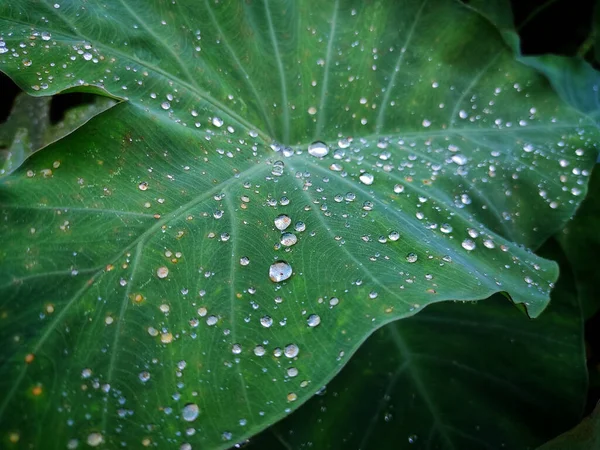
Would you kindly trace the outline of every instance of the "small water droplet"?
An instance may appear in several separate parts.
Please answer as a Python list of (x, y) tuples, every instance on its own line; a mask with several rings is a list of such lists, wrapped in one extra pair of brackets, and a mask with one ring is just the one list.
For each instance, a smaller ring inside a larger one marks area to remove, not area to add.
[(262, 326), (267, 328), (271, 327), (273, 323), (273, 319), (269, 316), (263, 316), (260, 320), (260, 322)]
[(163, 266), (162, 266), (158, 268), (156, 272), (158, 277), (159, 278), (163, 279), (167, 277), (169, 273), (169, 269), (167, 267)]
[(216, 127), (220, 127), (223, 125), (223, 121), (221, 118), (217, 117), (213, 117), (211, 121), (212, 125), (213, 125)]
[(161, 108), (165, 110), (168, 110), (170, 107), (170, 103), (165, 101), (161, 103)]
[(245, 266), (247, 266), (248, 265), (250, 261), (248, 257), (244, 256), (240, 258), (240, 265)]

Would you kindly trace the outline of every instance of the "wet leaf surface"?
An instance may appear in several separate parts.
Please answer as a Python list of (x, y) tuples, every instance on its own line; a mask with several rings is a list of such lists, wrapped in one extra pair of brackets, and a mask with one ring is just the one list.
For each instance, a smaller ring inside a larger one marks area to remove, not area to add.
[(0, 338), (4, 348), (0, 373), (2, 442), (14, 446), (39, 446), (52, 433), (56, 447), (144, 445), (225, 448), (258, 432), (298, 407), (336, 374), (369, 334), (389, 321), (414, 315), (430, 304), (450, 300), (478, 300), (503, 291), (532, 316), (541, 314), (557, 276), (557, 265), (529, 251), (563, 226), (585, 193), (599, 135), (593, 123), (560, 101), (540, 75), (517, 62), (489, 22), (457, 3), (439, 1), (362, 3), (264, 2), (231, 4), (131, 1), (53, 3), (16, 1), (0, 6), (0, 68), (31, 94), (47, 95), (68, 89), (101, 92), (125, 100), (27, 161), (22, 168), (0, 182), (0, 232), (5, 245), (0, 251)]

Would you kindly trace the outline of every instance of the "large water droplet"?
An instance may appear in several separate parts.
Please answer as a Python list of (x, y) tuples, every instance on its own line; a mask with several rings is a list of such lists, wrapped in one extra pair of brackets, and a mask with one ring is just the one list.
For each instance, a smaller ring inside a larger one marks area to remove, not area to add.
[(281, 237), (281, 241), (280, 241), (283, 246), (289, 247), (297, 243), (297, 236), (291, 233), (283, 233)]
[(315, 141), (317, 142), (314, 142), (308, 146), (308, 152), (311, 156), (318, 157), (323, 157), (327, 155), (329, 151), (329, 150), (328, 146), (324, 143), (320, 141)]
[(286, 229), (290, 226), (291, 222), (291, 220), (289, 216), (285, 215), (281, 215), (277, 217), (276, 217), (274, 221), (275, 227), (280, 230), (282, 231)]
[(286, 280), (290, 278), (292, 274), (292, 268), (287, 262), (283, 261), (278, 261), (270, 266), (269, 271), (269, 276), (272, 282), (280, 282)]
[(321, 319), (319, 315), (315, 314), (311, 314), (307, 319), (307, 323), (309, 327), (314, 327), (318, 326), (321, 322)]
[(184, 407), (182, 411), (182, 417), (185, 421), (190, 422), (195, 421), (198, 416), (200, 411), (198, 405), (197, 405), (193, 403), (189, 403), (184, 406)]
[(299, 353), (299, 347), (294, 344), (290, 344), (285, 347), (284, 352), (285, 356), (289, 358), (293, 358), (297, 356)]
[(364, 173), (359, 176), (359, 180), (364, 184), (367, 185), (371, 185), (374, 181), (374, 176), (371, 174), (367, 172)]

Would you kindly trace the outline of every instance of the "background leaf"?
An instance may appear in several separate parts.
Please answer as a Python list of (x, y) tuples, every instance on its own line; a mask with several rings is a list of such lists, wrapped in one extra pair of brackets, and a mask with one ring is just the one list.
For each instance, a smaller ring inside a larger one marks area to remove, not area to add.
[[(254, 434), (293, 410), (333, 377), (372, 331), (395, 319), (411, 316), (427, 305), (448, 300), (478, 300), (505, 291), (533, 317), (541, 313), (557, 275), (556, 265), (527, 251), (561, 228), (584, 196), (599, 137), (594, 123), (563, 103), (536, 72), (516, 62), (493, 26), (460, 4), (446, 1), (400, 2), (264, 2), (228, 4), (132, 1), (58, 3), (18, 1), (0, 6), (0, 68), (30, 93), (49, 94), (72, 88), (103, 93), (126, 100), (28, 160), (20, 170), (0, 182), (0, 233), (8, 245), (0, 250), (0, 339), (3, 345), (0, 390), (8, 393), (0, 402), (5, 445), (39, 446), (51, 431), (57, 445), (144, 445), (225, 447)], [(288, 216), (293, 237), (281, 234), (281, 213)], [(327, 146), (308, 147), (317, 138)]]
[(9, 174), (17, 168), (34, 152), (70, 133), (93, 117), (115, 104), (114, 100), (104, 97), (96, 97), (93, 103), (72, 108), (66, 112), (64, 118), (56, 124), (51, 124), (50, 117), (50, 109), (51, 97), (32, 97), (22, 93), (15, 100), (14, 106), (10, 116), (6, 122), (0, 125), (0, 176)]
[(539, 450), (586, 450), (600, 447), (600, 407), (597, 406), (593, 413), (582, 421), (578, 426), (540, 447)]

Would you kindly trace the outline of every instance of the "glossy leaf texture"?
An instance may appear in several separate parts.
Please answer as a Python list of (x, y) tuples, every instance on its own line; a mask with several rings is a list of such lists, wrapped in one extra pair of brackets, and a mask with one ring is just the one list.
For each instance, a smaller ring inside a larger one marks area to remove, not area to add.
[(63, 137), (86, 122), (94, 116), (114, 105), (114, 100), (104, 97), (98, 97), (91, 103), (77, 106), (66, 111), (64, 117), (55, 124), (51, 123), (50, 117), (51, 97), (32, 97), (22, 93), (16, 98), (10, 115), (6, 122), (0, 125), (0, 176), (7, 175), (15, 170), (34, 152)]
[(572, 275), (556, 241), (543, 246), (541, 254), (561, 261), (561, 276), (552, 295), (551, 306), (536, 320), (527, 319), (498, 296), (479, 303), (445, 303), (432, 306), (416, 316), (389, 324), (373, 334), (351, 359), (338, 376), (295, 413), (251, 440), (247, 450), (267, 448), (273, 450), (298, 449), (398, 449), (450, 449), (473, 450), (505, 448), (515, 450), (535, 448), (579, 422), (586, 396), (587, 380), (583, 340), (583, 322)]
[(52, 432), (57, 447), (143, 445), (225, 448), (260, 431), (297, 407), (334, 376), (371, 332), (388, 322), (415, 314), (429, 304), (450, 300), (478, 300), (503, 291), (535, 317), (544, 309), (557, 274), (556, 265), (528, 251), (564, 225), (584, 195), (599, 136), (595, 124), (562, 102), (538, 73), (518, 63), (490, 23), (458, 3), (445, 1), (363, 2), (284, 2), (222, 3), (113, 0), (108, 2), (12, 2), (0, 6), (0, 68), (31, 93), (44, 96), (67, 89), (93, 90), (126, 100), (31, 158), (0, 186), (0, 233), (6, 245), (0, 251), (0, 340), (4, 348), (0, 372), (2, 443), (35, 448)]

